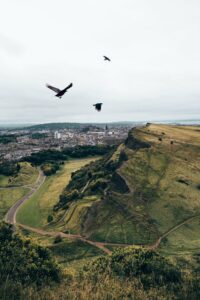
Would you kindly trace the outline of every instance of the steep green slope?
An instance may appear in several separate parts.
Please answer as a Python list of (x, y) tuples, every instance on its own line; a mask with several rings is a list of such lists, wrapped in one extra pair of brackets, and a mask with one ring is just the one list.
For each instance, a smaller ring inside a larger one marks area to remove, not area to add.
[[(196, 215), (200, 214), (200, 127), (186, 126), (175, 126), (150, 124), (147, 126), (131, 130), (124, 144), (120, 145), (116, 151), (74, 173), (70, 182), (60, 197), (59, 203), (54, 207), (59, 221), (57, 225), (60, 229), (82, 234), (94, 240), (132, 244), (152, 244), (161, 236), (176, 226)], [(193, 232), (200, 232), (198, 226), (194, 225)], [(186, 240), (188, 235), (183, 234), (182, 239)], [(166, 234), (165, 243), (168, 237)]]
[[(35, 227), (41, 227), (47, 225), (48, 221), (47, 222), (48, 215), (52, 213), (52, 208), (57, 201), (61, 192), (66, 185), (70, 179), (71, 172), (92, 161), (99, 157), (94, 157), (92, 158), (88, 158), (72, 160), (68, 160), (56, 174), (47, 177), (44, 183), (38, 191), (25, 203), (20, 207), (17, 216), (17, 222), (27, 225)], [(0, 195), (1, 197), (1, 190)]]
[(34, 167), (30, 164), (26, 162), (21, 162), (20, 165), (20, 169), (18, 173), (11, 176), (0, 175), (0, 220), (3, 220), (7, 212), (11, 206), (21, 198), (27, 194), (32, 186), (34, 186), (38, 176), (38, 169)]

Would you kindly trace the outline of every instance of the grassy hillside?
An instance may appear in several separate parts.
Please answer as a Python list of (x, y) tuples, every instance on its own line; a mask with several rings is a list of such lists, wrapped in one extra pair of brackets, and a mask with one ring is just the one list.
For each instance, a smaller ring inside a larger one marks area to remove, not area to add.
[[(56, 225), (62, 230), (70, 230), (75, 233), (80, 233), (94, 240), (132, 244), (151, 244), (164, 234), (171, 231), (163, 240), (162, 244), (178, 249), (180, 241), (190, 250), (191, 244), (198, 246), (198, 235), (199, 229), (196, 223), (200, 222), (198, 218), (184, 225), (188, 229), (178, 228), (176, 234), (180, 231), (178, 240), (173, 239), (171, 229), (195, 216), (200, 213), (200, 127), (188, 126), (181, 126), (159, 125), (150, 124), (149, 126), (134, 129), (130, 132), (126, 142), (113, 153), (73, 174), (71, 181), (62, 194), (59, 202), (55, 207), (60, 222)], [(190, 232), (194, 233), (192, 238)]]
[(36, 227), (47, 225), (47, 219), (49, 214), (52, 214), (52, 209), (55, 204), (58, 200), (59, 196), (66, 185), (69, 182), (71, 173), (72, 172), (80, 168), (84, 165), (98, 158), (90, 158), (71, 160), (67, 161), (63, 167), (55, 174), (51, 176), (47, 177), (44, 183), (38, 191), (25, 203), (20, 208), (17, 214), (17, 222), (28, 225)]
[(21, 168), (20, 169), (19, 173), (13, 176), (8, 176), (0, 175), (0, 221), (1, 219), (2, 221), (6, 214), (9, 209), (16, 201), (20, 199), (29, 192), (29, 187), (33, 186), (37, 179), (38, 175), (38, 170), (34, 167), (33, 167), (28, 163), (24, 162), (26, 163), (20, 163)]
[(12, 205), (24, 196), (29, 192), (29, 188), (17, 187), (16, 188), (8, 189), (0, 189), (0, 220), (3, 220), (7, 212)]

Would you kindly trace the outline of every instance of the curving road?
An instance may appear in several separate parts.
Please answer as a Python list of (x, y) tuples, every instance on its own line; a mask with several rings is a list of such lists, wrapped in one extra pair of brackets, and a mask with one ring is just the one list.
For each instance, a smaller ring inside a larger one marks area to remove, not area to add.
[(34, 185), (35, 186), (29, 187), (31, 186), (27, 186), (30, 190), (26, 195), (19, 200), (10, 208), (5, 217), (5, 220), (7, 223), (16, 224), (16, 215), (17, 211), (21, 205), (25, 203), (41, 186), (44, 182), (46, 177), (44, 175), (42, 171), (40, 169), (38, 177)]
[[(39, 234), (45, 236), (51, 236), (55, 237), (59, 235), (60, 236), (64, 238), (73, 239), (78, 239), (82, 241), (98, 248), (107, 254), (111, 254), (113, 252), (107, 248), (105, 247), (108, 246), (116, 246), (123, 247), (132, 246), (134, 245), (126, 244), (115, 243), (103, 242), (93, 241), (86, 238), (80, 235), (76, 234), (67, 234), (62, 232), (56, 231), (46, 231), (42, 229), (29, 226), (18, 223), (17, 224), (18, 226), (25, 229)], [(16, 225), (16, 216), (17, 212), (21, 205), (22, 205), (41, 187), (44, 182), (46, 177), (44, 175), (42, 171), (40, 169), (38, 177), (34, 185), (35, 186), (26, 186), (31, 190), (26, 195), (19, 200), (10, 208), (5, 217), (5, 221), (8, 223)], [(174, 226), (163, 234), (160, 238), (150, 245), (139, 245), (137, 246), (142, 246), (152, 250), (154, 250), (159, 247), (160, 244), (164, 237), (165, 237), (179, 228), (185, 224), (200, 216), (199, 214), (191, 217)]]

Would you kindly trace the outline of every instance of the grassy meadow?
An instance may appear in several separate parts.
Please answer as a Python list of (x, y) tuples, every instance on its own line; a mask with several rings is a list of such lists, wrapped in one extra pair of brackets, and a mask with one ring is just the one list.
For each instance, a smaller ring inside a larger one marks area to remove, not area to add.
[(52, 253), (57, 262), (62, 266), (62, 268), (66, 269), (68, 273), (70, 273), (73, 275), (85, 265), (93, 259), (101, 255), (105, 255), (105, 253), (96, 247), (82, 241), (74, 239), (63, 238), (59, 243), (55, 243), (55, 238), (53, 237), (42, 236), (36, 233), (28, 231), (28, 230), (20, 228), (21, 233), (26, 237), (31, 239), (35, 243), (45, 247), (49, 249)]
[(12, 205), (29, 192), (29, 190), (28, 188), (20, 187), (16, 187), (18, 188), (6, 189), (0, 189), (0, 220), (3, 220), (7, 212)]
[(19, 210), (17, 214), (17, 222), (35, 227), (41, 227), (47, 225), (47, 218), (49, 214), (52, 214), (52, 209), (54, 205), (58, 202), (59, 196), (68, 183), (71, 177), (71, 173), (79, 169), (83, 166), (98, 158), (86, 158), (84, 159), (76, 159), (67, 161), (61, 169), (53, 175), (47, 177), (44, 183), (41, 187)]
[(20, 163), (21, 168), (18, 174), (12, 177), (13, 176), (6, 176), (0, 175), (0, 220), (3, 220), (7, 212), (11, 206), (29, 192), (29, 186), (30, 188), (34, 184), (37, 179), (38, 175), (38, 170), (34, 167), (32, 167), (29, 163), (23, 162), (24, 163)]

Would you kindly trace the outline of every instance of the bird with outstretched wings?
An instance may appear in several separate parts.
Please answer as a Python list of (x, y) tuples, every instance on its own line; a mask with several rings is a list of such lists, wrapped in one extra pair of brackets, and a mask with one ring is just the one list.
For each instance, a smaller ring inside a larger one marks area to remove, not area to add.
[(73, 85), (71, 82), (65, 89), (61, 90), (48, 84), (46, 84), (46, 88), (47, 87), (57, 93), (56, 94), (55, 96), (60, 98), (66, 93), (68, 89), (72, 87)]

